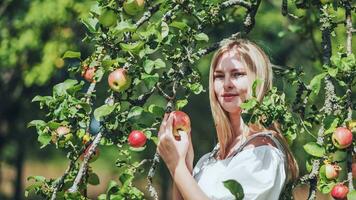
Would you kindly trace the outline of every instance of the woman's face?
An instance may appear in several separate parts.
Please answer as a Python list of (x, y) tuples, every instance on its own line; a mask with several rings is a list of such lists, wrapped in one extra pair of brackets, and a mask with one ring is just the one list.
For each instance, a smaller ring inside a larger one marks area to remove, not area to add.
[(240, 105), (246, 100), (247, 95), (250, 85), (250, 83), (248, 79), (246, 66), (240, 61), (238, 59), (236, 51), (232, 49), (223, 53), (218, 61), (216, 66), (214, 70), (213, 79), (214, 90), (217, 98), (220, 104), (224, 110), (230, 113), (236, 113), (241, 111)]

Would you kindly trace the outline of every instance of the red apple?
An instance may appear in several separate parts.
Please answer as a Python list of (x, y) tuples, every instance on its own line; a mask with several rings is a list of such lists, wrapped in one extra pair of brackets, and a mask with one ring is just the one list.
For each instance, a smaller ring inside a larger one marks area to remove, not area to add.
[(121, 92), (129, 88), (129, 87), (131, 83), (131, 77), (128, 75), (126, 70), (122, 68), (119, 68), (110, 73), (110, 74), (108, 77), (108, 81), (109, 85), (112, 90), (117, 92)]
[(141, 147), (145, 145), (147, 139), (145, 134), (142, 131), (134, 130), (129, 134), (128, 141), (131, 147), (137, 148)]
[(126, 0), (123, 5), (123, 8), (126, 13), (130, 15), (136, 15), (143, 11), (144, 9), (144, 5), (145, 1), (143, 0)]
[(332, 136), (332, 141), (335, 146), (340, 149), (344, 149), (348, 147), (352, 144), (353, 137), (352, 133), (349, 129), (342, 127), (337, 127)]
[(174, 111), (169, 114), (173, 115), (173, 134), (176, 140), (180, 140), (180, 136), (179, 131), (183, 131), (187, 133), (188, 134), (190, 134), (191, 128), (191, 124), (189, 116), (185, 113), (181, 111)]
[(84, 79), (89, 82), (95, 82), (94, 78), (96, 69), (96, 67), (94, 67), (84, 66), (82, 72), (82, 74), (81, 74)]
[(327, 178), (330, 179), (334, 179), (338, 177), (339, 173), (339, 172), (341, 169), (341, 167), (339, 165), (335, 164), (326, 164), (325, 167), (325, 173)]
[(332, 188), (331, 193), (330, 193), (332, 197), (338, 200), (341, 200), (346, 199), (347, 194), (349, 191), (348, 187), (342, 184), (343, 183), (339, 183), (337, 184)]
[[(96, 161), (99, 156), (100, 152), (98, 147), (97, 146), (94, 152), (89, 160), (89, 162), (93, 162)], [(90, 144), (85, 150), (84, 152), (80, 157), (81, 160), (84, 161), (84, 156), (88, 154), (89, 150), (89, 148), (90, 148), (92, 144)]]

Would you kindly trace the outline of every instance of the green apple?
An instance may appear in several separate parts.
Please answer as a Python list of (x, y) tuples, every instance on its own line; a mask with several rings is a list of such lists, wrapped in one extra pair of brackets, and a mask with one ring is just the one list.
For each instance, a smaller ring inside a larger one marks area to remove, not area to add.
[(144, 0), (126, 0), (123, 5), (123, 8), (126, 13), (133, 16), (138, 14), (142, 12), (144, 10), (144, 6), (145, 2)]

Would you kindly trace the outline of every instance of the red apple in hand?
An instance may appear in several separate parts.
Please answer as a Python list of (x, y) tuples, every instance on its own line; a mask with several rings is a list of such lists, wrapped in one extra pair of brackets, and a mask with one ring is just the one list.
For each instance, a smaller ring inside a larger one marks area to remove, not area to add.
[(81, 74), (84, 79), (89, 82), (95, 82), (94, 78), (96, 69), (96, 67), (94, 67), (84, 66), (83, 69), (82, 74)]
[(340, 149), (344, 149), (348, 147), (352, 144), (353, 137), (352, 133), (349, 129), (342, 127), (338, 127), (334, 132), (332, 136), (332, 141), (335, 146)]
[(331, 196), (336, 199), (339, 200), (347, 199), (346, 198), (347, 194), (349, 191), (348, 187), (342, 184), (343, 183), (339, 183), (337, 184), (332, 188), (331, 192)]
[[(97, 146), (94, 152), (89, 160), (89, 162), (93, 162), (96, 161), (99, 156), (100, 152), (98, 147)], [(84, 152), (80, 157), (81, 160), (84, 161), (84, 156), (88, 154), (89, 152), (89, 148), (90, 148), (92, 144), (90, 144), (85, 150)]]
[(129, 88), (129, 87), (131, 83), (131, 77), (128, 75), (126, 70), (122, 68), (119, 68), (110, 73), (110, 74), (108, 77), (108, 81), (109, 85), (112, 90), (117, 92), (121, 92)]
[(188, 134), (190, 134), (191, 128), (191, 124), (189, 116), (185, 113), (181, 111), (174, 111), (169, 114), (173, 115), (173, 134), (176, 140), (180, 140), (180, 136), (179, 131), (183, 131), (187, 133)]
[(142, 131), (134, 130), (129, 134), (128, 141), (131, 147), (137, 148), (141, 147), (145, 145), (147, 139), (145, 134)]
[(325, 173), (327, 178), (330, 179), (334, 179), (338, 177), (339, 173), (339, 172), (341, 169), (341, 167), (339, 165), (335, 164), (329, 164), (329, 163), (325, 165)]

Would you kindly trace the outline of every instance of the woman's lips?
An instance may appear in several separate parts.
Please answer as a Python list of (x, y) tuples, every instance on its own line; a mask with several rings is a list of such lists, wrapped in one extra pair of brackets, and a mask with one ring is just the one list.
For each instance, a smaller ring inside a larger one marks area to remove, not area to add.
[(238, 95), (234, 95), (232, 96), (227, 96), (223, 97), (223, 100), (226, 102), (230, 102), (234, 100), (234, 98)]

